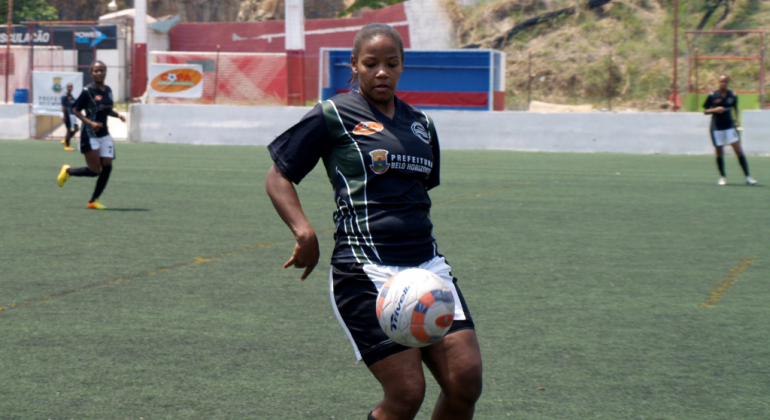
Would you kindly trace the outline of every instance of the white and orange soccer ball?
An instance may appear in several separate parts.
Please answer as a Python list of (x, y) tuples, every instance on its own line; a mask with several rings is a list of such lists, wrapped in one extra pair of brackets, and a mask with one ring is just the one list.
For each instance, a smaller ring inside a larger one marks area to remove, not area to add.
[(408, 269), (398, 273), (390, 278), (380, 290), (377, 301), (376, 311), (380, 326), (386, 334), (394, 341), (400, 344), (411, 347), (424, 347), (436, 342), (446, 334), (451, 326), (454, 318), (454, 301), (451, 290), (443, 279), (430, 271), (421, 269)]

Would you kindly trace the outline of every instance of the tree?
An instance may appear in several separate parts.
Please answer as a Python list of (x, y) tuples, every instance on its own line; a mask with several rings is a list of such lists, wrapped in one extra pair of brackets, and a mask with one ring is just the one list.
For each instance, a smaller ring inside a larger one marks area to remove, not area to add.
[(367, 8), (373, 9), (377, 9), (397, 4), (402, 2), (406, 0), (356, 0), (352, 5), (343, 11), (339, 13), (338, 17), (343, 17), (360, 9)]
[[(36, 20), (39, 21), (58, 20), (58, 14), (56, 8), (47, 4), (45, 0), (14, 0), (13, 5), (13, 11), (12, 20), (14, 24), (20, 24), (23, 22)], [(0, 0), (0, 10), (3, 14), (3, 21), (6, 20), (9, 2), (8, 0)]]
[[(110, 13), (108, 9), (109, 0), (47, 0), (48, 4), (56, 8), (59, 20), (72, 21), (95, 21), (102, 15)], [(121, 10), (128, 8), (133, 8), (133, 0), (117, 0), (118, 9)], [(153, 0), (148, 0), (148, 11), (150, 11)]]

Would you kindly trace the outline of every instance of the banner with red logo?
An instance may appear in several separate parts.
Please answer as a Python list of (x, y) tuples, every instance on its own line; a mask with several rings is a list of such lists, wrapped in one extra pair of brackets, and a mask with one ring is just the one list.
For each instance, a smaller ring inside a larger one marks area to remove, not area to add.
[(151, 64), (150, 69), (148, 92), (150, 96), (155, 96), (185, 98), (201, 98), (203, 93), (203, 66), (199, 64)]

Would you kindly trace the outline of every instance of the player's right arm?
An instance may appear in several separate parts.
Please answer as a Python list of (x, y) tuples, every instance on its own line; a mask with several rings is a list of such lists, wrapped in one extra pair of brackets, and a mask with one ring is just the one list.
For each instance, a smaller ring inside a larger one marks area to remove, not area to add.
[(317, 237), (314, 230), (303, 211), (296, 191), (292, 183), (274, 164), (268, 173), (265, 184), (266, 190), (278, 214), (294, 235), (297, 241), (292, 257), (284, 264), (284, 268), (291, 266), (305, 269), (300, 280), (306, 279), (318, 263), (320, 254)]
[(92, 102), (91, 96), (87, 89), (84, 88), (75, 103), (72, 110), (73, 115), (94, 130), (98, 130), (102, 128), (102, 123), (92, 121), (87, 118), (80, 112), (87, 107), (90, 102)]
[(719, 106), (714, 108), (714, 104), (713, 100), (712, 95), (709, 95), (706, 101), (703, 106), (704, 108), (704, 114), (708, 115), (709, 114), (721, 113), (725, 111), (724, 107)]
[(267, 147), (275, 164), (269, 170), (265, 183), (266, 190), (276, 210), (281, 218), (291, 230), (297, 241), (292, 257), (284, 264), (284, 268), (291, 266), (305, 269), (301, 277), (302, 281), (308, 277), (319, 261), (319, 249), (316, 234), (305, 215), (293, 184), (298, 184), (315, 166), (331, 145), (331, 141), (321, 106), (317, 105), (296, 124), (280, 135)]

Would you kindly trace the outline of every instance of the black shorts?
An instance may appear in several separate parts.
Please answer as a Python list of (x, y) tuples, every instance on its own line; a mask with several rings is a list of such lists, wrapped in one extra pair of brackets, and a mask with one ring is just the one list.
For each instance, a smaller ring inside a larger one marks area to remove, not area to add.
[[(330, 273), (330, 291), (333, 308), (338, 318), (353, 346), (358, 360), (362, 360), (369, 366), (391, 355), (410, 349), (391, 340), (381, 329), (376, 314), (376, 302), (379, 290), (388, 278), (396, 272), (409, 267), (380, 266), (351, 263), (352, 264), (333, 264)], [(456, 293), (455, 299), (456, 303), (455, 319), (447, 334), (466, 329), (475, 329), (471, 315), (457, 283), (457, 279), (451, 276), (451, 269), (443, 257), (439, 256), (419, 266), (435, 273), (447, 281), (451, 281), (452, 287)]]

